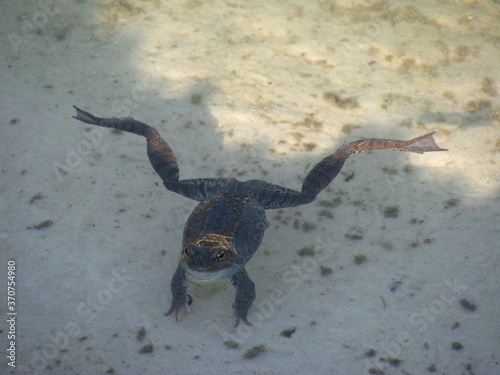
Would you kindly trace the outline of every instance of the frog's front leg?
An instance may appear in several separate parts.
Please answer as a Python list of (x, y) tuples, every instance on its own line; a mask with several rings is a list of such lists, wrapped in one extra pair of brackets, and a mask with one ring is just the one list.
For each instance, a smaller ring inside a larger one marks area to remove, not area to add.
[(256, 294), (255, 291), (255, 286), (254, 282), (250, 279), (244, 267), (243, 266), (240, 270), (231, 277), (231, 283), (235, 286), (236, 290), (236, 294), (235, 301), (233, 307), (235, 318), (233, 325), (234, 327), (238, 326), (240, 320), (241, 320), (248, 325), (252, 325), (247, 319), (247, 314), (250, 307), (255, 299)]
[(164, 315), (167, 316), (174, 312), (175, 312), (176, 321), (182, 321), (182, 314), (184, 309), (189, 312), (189, 306), (192, 302), (192, 298), (187, 292), (187, 279), (185, 271), (180, 263), (171, 281), (172, 302), (171, 307)]

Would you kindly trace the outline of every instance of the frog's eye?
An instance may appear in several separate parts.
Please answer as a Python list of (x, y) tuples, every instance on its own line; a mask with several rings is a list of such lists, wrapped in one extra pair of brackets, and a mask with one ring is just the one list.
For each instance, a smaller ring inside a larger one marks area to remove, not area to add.
[(189, 247), (187, 246), (186, 246), (183, 251), (184, 255), (189, 256), (187, 257), (191, 256), (191, 251)]
[(214, 256), (214, 258), (218, 261), (222, 261), (224, 259), (225, 255), (224, 251), (218, 251)]

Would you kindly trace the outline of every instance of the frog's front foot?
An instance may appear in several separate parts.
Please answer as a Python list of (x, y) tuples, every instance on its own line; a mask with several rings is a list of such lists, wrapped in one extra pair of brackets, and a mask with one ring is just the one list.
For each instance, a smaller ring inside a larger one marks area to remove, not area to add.
[(167, 316), (175, 312), (176, 321), (181, 321), (184, 310), (190, 312), (189, 306), (192, 302), (192, 298), (187, 292), (187, 282), (186, 273), (180, 263), (171, 281), (172, 303), (170, 309), (163, 315)]
[[(180, 322), (182, 320), (182, 316), (184, 311), (190, 312), (190, 306), (192, 302), (192, 298), (191, 295), (187, 294), (186, 293), (185, 298), (174, 298), (174, 299), (170, 308), (164, 315), (167, 316), (175, 312), (175, 317), (177, 322)], [(180, 296), (175, 296), (178, 297)]]
[(238, 312), (235, 308), (234, 310), (234, 316), (233, 327), (236, 328), (239, 324), (240, 320), (242, 321), (246, 324), (250, 326), (252, 326), (252, 324), (248, 321), (247, 316), (248, 309), (245, 311), (240, 311)]
[(240, 320), (241, 320), (248, 325), (251, 325), (247, 318), (248, 311), (250, 307), (255, 299), (255, 285), (248, 275), (245, 269), (241, 268), (237, 273), (232, 276), (231, 281), (236, 289), (236, 297), (233, 306), (234, 313), (235, 319), (233, 323), (233, 327), (238, 327)]

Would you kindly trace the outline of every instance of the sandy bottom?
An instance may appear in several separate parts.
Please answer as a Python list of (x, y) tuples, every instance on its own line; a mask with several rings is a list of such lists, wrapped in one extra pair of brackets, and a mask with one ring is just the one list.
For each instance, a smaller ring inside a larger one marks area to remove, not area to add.
[[(1, 6), (1, 37), (0, 228), (2, 374), (427, 374), (499, 374), (500, 333), (499, 312), (499, 105), (499, 1), (294, 1), (158, 1), (43, 0), (10, 2)], [(233, 176), (239, 179), (264, 179), (296, 190), (313, 165), (345, 142), (365, 137), (409, 139), (435, 130), (437, 143), (450, 151), (420, 155), (377, 151), (351, 157), (336, 180), (310, 205), (267, 212), (269, 226), (260, 249), (246, 267), (257, 287), (257, 299), (248, 315), (254, 326), (231, 327), (234, 289), (227, 281), (208, 287), (190, 286), (195, 301), (181, 323), (163, 315), (171, 303), (169, 284), (180, 255), (183, 224), (196, 203), (166, 190), (150, 166), (143, 138), (85, 125), (72, 119), (74, 104), (101, 117), (130, 116), (156, 127), (177, 154), (182, 178)], [(15, 271), (15, 293), (7, 289), (9, 263)], [(11, 307), (18, 315), (7, 315)]]

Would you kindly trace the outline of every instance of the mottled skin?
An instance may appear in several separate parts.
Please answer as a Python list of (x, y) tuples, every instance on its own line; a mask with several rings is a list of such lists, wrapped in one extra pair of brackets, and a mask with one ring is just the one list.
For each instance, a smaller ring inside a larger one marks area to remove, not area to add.
[(265, 210), (297, 206), (312, 202), (321, 191), (336, 177), (349, 155), (372, 150), (388, 150), (421, 153), (435, 151), (447, 151), (438, 147), (430, 133), (408, 141), (381, 139), (366, 139), (353, 142), (344, 145), (318, 163), (309, 173), (305, 179), (300, 192), (260, 180), (240, 181), (233, 178), (215, 178), (179, 180), (179, 170), (176, 158), (170, 147), (160, 136), (155, 128), (131, 118), (99, 118), (76, 107), (77, 115), (73, 118), (89, 124), (122, 130), (146, 137), (148, 157), (154, 169), (161, 178), (165, 187), (170, 190), (191, 199), (201, 202), (193, 211), (185, 224), (181, 257), (179, 264), (171, 282), (172, 302), (171, 307), (164, 315), (175, 312), (176, 320), (181, 321), (183, 309), (188, 310), (192, 300), (187, 291), (187, 279), (203, 281), (223, 278), (230, 279), (236, 290), (236, 296), (233, 308), (235, 316), (234, 324), (235, 328), (241, 319), (248, 324), (247, 313), (255, 298), (255, 285), (248, 275), (244, 267), (259, 247), (265, 230)]

